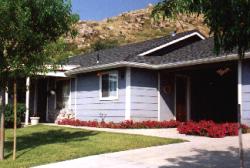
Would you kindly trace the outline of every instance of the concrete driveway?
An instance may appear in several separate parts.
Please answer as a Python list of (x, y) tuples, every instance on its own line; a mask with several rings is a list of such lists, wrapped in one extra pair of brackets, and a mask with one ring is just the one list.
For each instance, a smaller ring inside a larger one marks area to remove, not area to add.
[[(190, 140), (187, 142), (162, 146), (139, 149), (106, 154), (97, 155), (51, 164), (38, 167), (36, 168), (101, 168), (150, 168), (220, 168), (235, 168), (239, 167), (238, 144), (238, 137), (228, 137), (221, 139), (215, 139), (203, 137), (187, 136), (178, 134), (176, 129), (168, 129), (124, 130), (117, 129), (115, 130), (111, 129), (89, 128), (84, 128), (87, 129), (114, 132), (146, 135), (163, 137), (174, 138), (180, 138)], [(250, 134), (243, 135), (243, 143), (245, 150), (246, 167), (250, 167)]]

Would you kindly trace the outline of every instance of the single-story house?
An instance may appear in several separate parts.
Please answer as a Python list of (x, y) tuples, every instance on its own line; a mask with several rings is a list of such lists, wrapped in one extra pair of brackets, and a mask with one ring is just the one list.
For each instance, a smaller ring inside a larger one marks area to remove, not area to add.
[[(59, 72), (54, 72), (34, 80), (27, 78), (26, 84), (31, 86), (30, 91), (26, 91), (26, 104), (27, 108), (26, 123), (28, 116), (28, 112), (37, 111), (42, 121), (54, 122), (60, 110), (65, 109), (74, 113), (75, 119), (86, 120), (101, 120), (118, 122), (126, 120), (158, 120), (158, 121), (175, 119), (180, 121), (195, 120), (213, 120), (219, 122), (237, 122), (237, 108), (238, 100), (242, 105), (242, 122), (246, 124), (250, 124), (250, 62), (249, 55), (247, 52), (243, 64), (238, 63), (237, 53), (224, 53), (217, 56), (213, 51), (213, 38), (207, 38), (198, 31), (194, 30), (186, 32), (167, 36), (146, 41), (117, 47), (94, 52), (69, 58), (64, 64), (62, 68)], [(242, 75), (242, 80), (238, 81)]]

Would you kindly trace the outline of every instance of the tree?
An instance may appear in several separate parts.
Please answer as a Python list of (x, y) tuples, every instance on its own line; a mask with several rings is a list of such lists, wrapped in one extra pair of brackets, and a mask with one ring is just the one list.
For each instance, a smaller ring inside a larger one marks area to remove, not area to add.
[(56, 41), (57, 42), (50, 43), (50, 44), (46, 46), (44, 55), (45, 54), (53, 56), (53, 62), (60, 64), (60, 63), (64, 61), (71, 56), (79, 54), (82, 52), (75, 43), (70, 43), (66, 42), (64, 38), (61, 38)]
[[(48, 63), (53, 65), (54, 61), (53, 56), (46, 54), (45, 50), (47, 46), (56, 41), (63, 35), (67, 33), (71, 33), (71, 35), (75, 35), (76, 31), (71, 26), (78, 21), (79, 16), (72, 14), (71, 7), (71, 2), (68, 0), (25, 0), (0, 0), (0, 17), (1, 15), (0, 24), (0, 77), (2, 96), (1, 125), (1, 132), (0, 136), (1, 140), (0, 147), (0, 160), (4, 160), (4, 123), (5, 103), (4, 94), (7, 85), (6, 81), (11, 78), (14, 79), (14, 88), (16, 88), (16, 78), (30, 76), (48, 71)], [(16, 147), (14, 143), (14, 152)], [(16, 159), (14, 155), (12, 159)], [(14, 112), (16, 107), (14, 106)], [(14, 141), (16, 141), (14, 137)]]
[[(203, 14), (205, 24), (207, 24), (210, 29), (211, 33), (214, 37), (214, 49), (217, 55), (222, 51), (228, 52), (232, 52), (233, 50), (237, 50), (239, 58), (238, 65), (239, 65), (238, 80), (238, 84), (242, 82), (241, 74), (241, 70), (242, 60), (244, 59), (245, 53), (250, 47), (250, 1), (246, 0), (181, 0), (161, 0), (155, 7), (152, 14), (157, 18), (161, 17), (165, 18), (166, 17), (175, 18), (179, 14), (184, 14), (188, 15), (193, 14)], [(241, 117), (241, 99), (239, 96), (238, 107), (238, 114), (239, 132), (240, 158), (241, 162), (239, 166), (244, 167), (243, 157), (242, 140)], [(241, 91), (241, 85), (238, 85), (238, 90)]]

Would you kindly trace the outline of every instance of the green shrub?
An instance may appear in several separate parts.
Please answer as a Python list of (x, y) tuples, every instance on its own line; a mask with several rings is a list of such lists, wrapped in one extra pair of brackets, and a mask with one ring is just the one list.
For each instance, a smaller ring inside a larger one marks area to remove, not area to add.
[[(9, 104), (6, 106), (5, 119), (5, 127), (8, 128), (13, 128), (14, 122), (13, 107), (14, 106)], [(21, 127), (21, 122), (24, 117), (25, 113), (25, 105), (23, 104), (17, 104), (17, 127)]]

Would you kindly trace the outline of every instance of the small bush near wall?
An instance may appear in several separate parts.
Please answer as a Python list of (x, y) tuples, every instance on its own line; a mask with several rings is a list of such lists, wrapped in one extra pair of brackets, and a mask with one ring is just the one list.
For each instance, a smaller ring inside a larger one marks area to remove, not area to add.
[(154, 121), (149, 121), (135, 122), (131, 120), (123, 121), (125, 122), (115, 123), (111, 122), (107, 123), (106, 122), (88, 121), (84, 121), (69, 119), (64, 119), (58, 122), (59, 125), (63, 125), (82, 126), (92, 127), (107, 128), (112, 128), (129, 129), (133, 129), (152, 128), (177, 128), (177, 126), (181, 123), (179, 122), (174, 120), (166, 121), (160, 121), (162, 122)]
[[(9, 105), (9, 103), (6, 107), (5, 120), (5, 127), (8, 128), (13, 128), (14, 122), (13, 107), (13, 105)], [(24, 118), (25, 112), (25, 105), (23, 104), (17, 104), (17, 126), (18, 128), (21, 127), (21, 119)]]
[[(215, 138), (221, 138), (227, 136), (237, 136), (238, 134), (238, 124), (236, 123), (227, 123), (219, 124), (215, 123), (212, 121), (204, 121), (196, 122), (191, 121), (183, 123), (182, 123), (178, 126), (177, 130), (178, 130), (180, 134), (193, 135), (201, 136), (205, 136)], [(247, 133), (248, 128), (246, 125), (242, 125), (243, 133)]]

